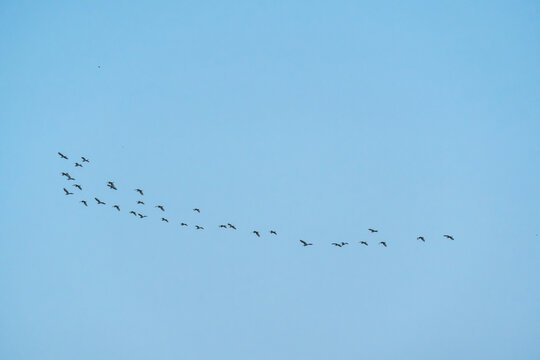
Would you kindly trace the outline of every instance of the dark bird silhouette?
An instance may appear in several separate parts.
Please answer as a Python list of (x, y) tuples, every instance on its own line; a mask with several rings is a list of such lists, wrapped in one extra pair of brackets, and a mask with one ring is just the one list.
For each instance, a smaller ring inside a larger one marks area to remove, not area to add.
[(196, 229), (199, 230), (204, 229), (204, 227), (197, 225), (196, 224)]
[(60, 157), (64, 159), (68, 159), (68, 157), (63, 154), (59, 152), (58, 153), (58, 154)]
[(113, 182), (111, 181), (110, 180), (107, 184), (108, 187), (114, 190), (118, 190), (115, 186)]
[(339, 247), (342, 247), (342, 245), (338, 243), (331, 243), (331, 245)]
[(341, 242), (341, 245), (344, 246), (350, 244), (347, 242)]
[(260, 237), (260, 233), (258, 231), (254, 231), (251, 233), (253, 233), (258, 237)]
[(141, 219), (147, 217), (146, 215), (143, 215), (139, 213), (137, 214)]
[(89, 162), (88, 158), (87, 160), (83, 155), (81, 158), (83, 162)]
[(69, 177), (69, 174), (65, 172), (62, 172), (61, 175), (64, 176)]
[(450, 240), (454, 240), (453, 236), (448, 235), (444, 235), (444, 237), (450, 239)]
[(378, 230), (369, 228), (368, 230), (372, 233), (374, 233), (378, 232)]
[(75, 167), (83, 167), (80, 163), (76, 162), (75, 163)]
[(70, 181), (76, 180), (76, 179), (72, 177), (68, 174), (67, 176), (67, 180), (72, 180)]
[(74, 184), (72, 185), (80, 190), (82, 190), (82, 186), (78, 184)]
[(368, 246), (368, 243), (364, 241), (360, 241), (360, 244), (362, 244), (366, 246)]
[(137, 204), (143, 204), (144, 206), (144, 202), (140, 201), (137, 201)]
[(139, 195), (144, 195), (142, 190), (137, 188), (138, 189), (133, 190), (138, 192), (141, 194)]
[(86, 206), (88, 206), (86, 201), (84, 200), (79, 201), (84, 204)]
[(422, 240), (420, 241), (425, 242), (425, 238), (423, 236), (419, 236), (418, 238), (417, 236), (417, 240)]
[(387, 246), (386, 242), (382, 241), (378, 243), (382, 245), (385, 247), (387, 247)]
[(182, 222), (180, 225), (183, 226), (188, 226), (188, 224)]
[(199, 213), (200, 213), (200, 209), (196, 208), (194, 208), (193, 211), (195, 211)]
[(165, 211), (163, 206), (162, 205), (158, 205), (154, 207), (161, 209), (159, 210)]
[(277, 235), (277, 232), (273, 230), (270, 230), (270, 234)]
[(133, 216), (137, 216), (137, 213), (133, 211), (131, 211), (128, 213), (135, 215)]
[(107, 203), (100, 201), (96, 196), (95, 199), (96, 200), (98, 204), (103, 204), (104, 205)]
[(310, 246), (314, 244), (311, 243), (307, 243), (307, 242), (303, 240), (298, 240), (303, 244), (304, 248), (306, 246)]
[(119, 212), (120, 210), (120, 209), (118, 205), (114, 205), (113, 207), (117, 209)]
[(229, 223), (226, 225), (230, 226), (228, 227), (231, 228), (235, 230), (237, 230), (235, 226)]
[(168, 222), (168, 220), (167, 219), (162, 217), (161, 220), (162, 221)]
[(219, 228), (225, 228), (226, 230), (227, 226), (225, 225), (219, 225)]
[(63, 189), (65, 193), (65, 195), (72, 195), (74, 194), (70, 192), (65, 188), (63, 188)]

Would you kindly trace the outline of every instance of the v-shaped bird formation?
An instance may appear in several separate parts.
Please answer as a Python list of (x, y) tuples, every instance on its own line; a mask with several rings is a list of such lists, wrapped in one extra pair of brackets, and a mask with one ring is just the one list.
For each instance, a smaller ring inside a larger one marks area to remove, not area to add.
[[(157, 204), (153, 207), (160, 210), (161, 215), (154, 216), (162, 222), (169, 223), (169, 219), (162, 216), (166, 212), (164, 205)], [(237, 230), (236, 226), (230, 223), (224, 224), (216, 225), (217, 228), (227, 230)], [(81, 162), (74, 162), (74, 168), (85, 168), (81, 163), (91, 163), (86, 157), (81, 156)], [(131, 209), (128, 214), (140, 219), (150, 217)], [(347, 242), (333, 242), (329, 245), (342, 248), (350, 244)], [(119, 190), (113, 181), (108, 181), (105, 186), (112, 190), (119, 191)], [(65, 177), (67, 181), (77, 180), (67, 172), (61, 172), (61, 175)], [(257, 238), (261, 238), (261, 231), (250, 229), (250, 233)], [(304, 247), (312, 246), (315, 244), (299, 239), (300, 245)], [(107, 205), (107, 202), (100, 199), (94, 196), (97, 205)], [(78, 189), (77, 193), (83, 192), (83, 185), (79, 184), (71, 184)], [(369, 233), (373, 236), (380, 231), (378, 229), (368, 228)], [(389, 246), (388, 241), (379, 241), (378, 245), (385, 248)], [(277, 230), (269, 229), (267, 233), (273, 236), (278, 236)], [(136, 205), (143, 209), (145, 203), (137, 198)], [(137, 188), (132, 190), (137, 192), (139, 196), (144, 196), (143, 189)], [(69, 157), (58, 151), (58, 154), (62, 160), (69, 160)], [(120, 204), (111, 205), (117, 212), (121, 212)], [(78, 201), (85, 207), (89, 206), (87, 199)], [(454, 240), (453, 235), (444, 234), (442, 237), (450, 240)], [(419, 236), (415, 238), (423, 243), (427, 242), (424, 236)], [(197, 224), (193, 225), (196, 230), (205, 230), (203, 226)], [(64, 187), (63, 186), (64, 195), (75, 195)], [(180, 227), (189, 227), (190, 225), (184, 222), (179, 222)], [(368, 241), (359, 241), (360, 246), (368, 246)], [(198, 208), (192, 208), (193, 212), (200, 214), (202, 211)]]

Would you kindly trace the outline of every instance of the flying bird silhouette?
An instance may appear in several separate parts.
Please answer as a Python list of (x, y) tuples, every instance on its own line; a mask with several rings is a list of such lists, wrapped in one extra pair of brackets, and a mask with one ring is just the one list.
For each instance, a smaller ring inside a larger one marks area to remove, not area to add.
[(341, 245), (344, 246), (350, 244), (347, 242), (341, 242)]
[(167, 219), (162, 217), (161, 220), (162, 221), (168, 222), (168, 220)]
[(277, 232), (273, 230), (270, 230), (270, 234), (277, 235)]
[(96, 196), (95, 199), (97, 201), (98, 205), (101, 204), (105, 205), (107, 203), (100, 201)]
[(382, 241), (378, 243), (382, 245), (385, 247), (387, 247), (387, 246), (386, 242)]
[(115, 186), (113, 182), (111, 181), (110, 180), (107, 184), (108, 187), (114, 190), (118, 190)]
[(180, 225), (183, 226), (188, 226), (188, 224), (182, 222)]
[(195, 211), (199, 213), (200, 213), (200, 209), (196, 208), (194, 208), (193, 211)]
[(79, 201), (84, 204), (86, 206), (88, 206), (86, 201), (84, 200)]
[(133, 190), (138, 192), (141, 194), (139, 195), (144, 195), (142, 190), (137, 188), (138, 189)]
[(137, 214), (141, 219), (147, 217), (146, 215), (143, 215), (139, 213)]
[(80, 190), (82, 190), (82, 186), (78, 184), (74, 184), (72, 185)]
[(229, 223), (226, 225), (230, 226), (228, 227), (231, 228), (235, 230), (237, 230), (235, 226)]
[(120, 209), (118, 205), (114, 205), (113, 207), (117, 209), (119, 212), (120, 210)]
[(76, 162), (75, 163), (75, 167), (83, 167), (80, 163)]
[(369, 228), (368, 230), (372, 233), (374, 233), (378, 232), (378, 230)]
[(83, 156), (81, 156), (82, 161), (84, 162), (88, 162), (90, 161)]
[(197, 225), (196, 224), (196, 229), (199, 230), (204, 229), (204, 227)]
[(425, 242), (425, 238), (423, 236), (419, 236), (418, 238), (417, 236), (417, 240), (422, 240), (420, 241)]
[(454, 240), (453, 236), (447, 235), (443, 235), (444, 237), (450, 239), (450, 240)]
[(69, 174), (65, 172), (62, 172), (61, 175), (64, 176), (69, 177)]
[(65, 195), (72, 195), (74, 194), (70, 192), (65, 188), (63, 188), (63, 189), (65, 193)]
[(68, 174), (67, 176), (67, 180), (76, 180), (76, 179), (72, 177)]
[(165, 211), (163, 206), (162, 205), (158, 205), (154, 207), (161, 209), (159, 210)]
[(367, 246), (368, 246), (368, 243), (364, 241), (360, 241), (359, 243), (364, 245)]
[(137, 204), (143, 204), (144, 206), (144, 202), (140, 201), (137, 201)]
[(331, 243), (331, 245), (339, 247), (342, 247), (342, 245), (338, 243)]
[(58, 153), (58, 154), (60, 157), (64, 159), (68, 159), (68, 157), (63, 154), (59, 152)]
[(128, 213), (135, 215), (133, 216), (137, 216), (137, 213), (133, 211), (131, 211)]
[(227, 226), (225, 225), (219, 225), (219, 228), (225, 228), (226, 230)]
[(260, 233), (258, 231), (254, 231), (251, 233), (253, 233), (258, 237), (260, 237)]
[(311, 243), (307, 243), (307, 242), (303, 240), (298, 240), (303, 244), (304, 248), (306, 246), (310, 246), (314, 244)]

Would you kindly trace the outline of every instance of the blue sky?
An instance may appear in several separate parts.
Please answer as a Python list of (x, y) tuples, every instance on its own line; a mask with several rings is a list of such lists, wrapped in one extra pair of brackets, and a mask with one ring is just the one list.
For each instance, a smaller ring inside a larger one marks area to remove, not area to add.
[[(533, 1), (343, 2), (301, 1), (248, 2), (164, 1), (70, 2), (4, 1), (0, 6), (0, 140), (0, 358), (5, 359), (444, 359), (539, 359), (540, 247), (539, 227), (540, 89), (539, 4)], [(68, 198), (61, 189), (69, 184), (60, 172), (68, 171), (84, 188)], [(180, 221), (205, 226), (204, 232), (179, 227)], [(162, 223), (156, 204), (164, 204), (169, 224)], [(136, 186), (145, 190), (144, 207), (137, 204)], [(82, 169), (72, 165), (81, 155), (91, 159)], [(128, 214), (133, 208), (150, 216), (142, 221)], [(217, 229), (219, 223), (235, 223), (239, 231)], [(334, 241), (352, 244), (341, 249), (329, 245)], [(116, 193), (105, 186), (111, 179), (119, 189)], [(94, 195), (108, 203), (98, 208)], [(257, 228), (264, 235), (259, 239), (250, 233)], [(304, 249), (298, 239), (315, 243)], [(441, 237), (450, 232), (456, 241)], [(375, 245), (386, 240), (388, 249)], [(59, 159), (58, 150), (71, 159)], [(87, 209), (77, 201), (89, 200)], [(425, 245), (415, 239), (425, 235)], [(121, 213), (110, 207), (119, 203)]]

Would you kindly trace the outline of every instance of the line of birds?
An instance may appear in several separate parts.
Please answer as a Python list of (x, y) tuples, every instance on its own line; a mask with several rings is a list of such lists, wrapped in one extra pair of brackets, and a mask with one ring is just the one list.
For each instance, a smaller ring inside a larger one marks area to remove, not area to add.
[[(230, 223), (225, 224), (220, 224), (218, 228), (237, 230), (236, 226)], [(141, 219), (149, 217), (133, 210), (132, 210), (129, 213)], [(106, 186), (112, 190), (118, 191), (118, 189), (113, 181), (108, 181)], [(347, 242), (334, 242), (330, 244), (340, 248), (350, 244)], [(68, 172), (62, 172), (61, 175), (66, 177), (67, 181), (76, 181)], [(298, 241), (305, 247), (314, 245), (314, 244), (303, 240)], [(106, 205), (106, 202), (102, 201), (99, 198), (95, 197), (94, 198), (98, 205)], [(165, 213), (165, 209), (163, 205), (157, 205), (154, 207)], [(91, 162), (86, 157), (81, 156), (82, 164)], [(74, 195), (74, 193), (69, 191), (65, 187), (63, 188), (65, 195)], [(70, 158), (58, 151), (58, 155), (63, 159), (67, 160)], [(261, 233), (257, 230), (253, 230), (252, 233), (259, 238), (261, 237)], [(143, 190), (139, 188), (133, 189), (142, 196), (144, 196)], [(82, 185), (78, 184), (71, 185), (81, 191), (83, 190)], [(454, 240), (453, 236), (446, 234), (442, 236), (450, 240)], [(377, 233), (378, 229), (368, 228), (369, 233)], [(195, 230), (204, 230), (204, 227), (199, 225), (195, 225)], [(269, 230), (269, 234), (276, 236), (279, 234), (274, 230)], [(381, 241), (377, 244), (387, 247), (388, 245), (386, 241)], [(121, 211), (120, 206), (116, 204), (111, 206), (118, 211)], [(75, 161), (74, 166), (77, 167), (84, 167), (81, 163)], [(427, 240), (422, 236), (418, 236), (417, 240), (424, 242)], [(167, 218), (161, 216), (161, 222), (170, 222)], [(137, 200), (137, 205), (146, 205), (142, 200)], [(369, 246), (368, 242), (364, 241), (358, 241), (362, 245)], [(80, 201), (84, 206), (88, 206), (87, 200), (82, 200)], [(200, 208), (193, 208), (193, 212), (201, 213)], [(190, 226), (186, 223), (181, 221), (180, 226), (185, 227)]]

